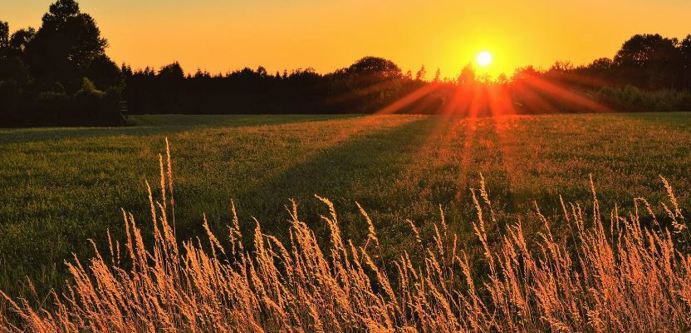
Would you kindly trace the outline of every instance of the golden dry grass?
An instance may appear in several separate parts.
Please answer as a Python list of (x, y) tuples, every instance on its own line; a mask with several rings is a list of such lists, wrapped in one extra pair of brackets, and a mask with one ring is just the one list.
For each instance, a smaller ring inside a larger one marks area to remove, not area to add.
[[(483, 179), (471, 195), (477, 216), (473, 224), (482, 255), (474, 257), (475, 244), (460, 244), (448, 228), (442, 210), (429, 244), (424, 242), (413, 221), (408, 221), (417, 248), (410, 248), (422, 259), (413, 261), (407, 251), (391, 263), (381, 262), (379, 236), (363, 207), (358, 206), (369, 227), (365, 243), (360, 245), (343, 237), (335, 207), (328, 199), (317, 197), (329, 210), (322, 220), (329, 230), (330, 242), (323, 247), (312, 229), (300, 219), (296, 202), (290, 206), (289, 240), (284, 242), (263, 232), (258, 220), (252, 235), (242, 235), (234, 207), (227, 235), (219, 239), (203, 221), (208, 238), (178, 242), (175, 235), (173, 181), (170, 153), (160, 159), (162, 196), (156, 199), (149, 193), (153, 232), (153, 244), (147, 246), (135, 216), (123, 211), (126, 240), (122, 243), (109, 237), (107, 255), (102, 255), (94, 244), (95, 256), (84, 263), (75, 257), (68, 265), (71, 276), (63, 293), (53, 293), (44, 308), (35, 308), (26, 301), (5, 297), (7, 303), (0, 320), (2, 331), (63, 332), (225, 332), (229, 331), (268, 332), (284, 331), (307, 332), (380, 331), (424, 332), (571, 331), (615, 332), (688, 331), (691, 327), (691, 274), (690, 235), (683, 212), (669, 183), (662, 177), (669, 201), (661, 204), (667, 214), (665, 221), (656, 219), (647, 200), (636, 197), (632, 211), (625, 213), (617, 207), (605, 219), (593, 184), (591, 206), (562, 202), (565, 237), (552, 234), (555, 221), (547, 220), (535, 203), (534, 220), (509, 224), (496, 219)], [(529, 244), (523, 230), (523, 223), (541, 223), (539, 241)], [(502, 234), (488, 234), (488, 228), (503, 222)]]

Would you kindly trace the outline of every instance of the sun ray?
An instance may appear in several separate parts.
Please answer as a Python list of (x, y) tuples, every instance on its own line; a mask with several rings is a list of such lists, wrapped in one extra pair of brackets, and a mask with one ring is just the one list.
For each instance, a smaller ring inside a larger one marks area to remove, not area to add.
[(464, 121), (465, 125), (465, 130), (459, 165), (459, 173), (456, 180), (457, 188), (455, 199), (457, 202), (462, 200), (467, 190), (469, 168), (473, 157), (473, 145), (478, 125), (478, 115), (482, 107), (481, 95), (477, 93), (478, 88), (474, 86), (470, 92), (470, 102), (467, 106), (467, 116)]
[(546, 93), (550, 96), (565, 102), (570, 103), (576, 106), (584, 108), (588, 111), (599, 112), (613, 112), (613, 110), (590, 98), (568, 89), (558, 86), (558, 85), (536, 77), (529, 77), (524, 81), (533, 88)]
[(375, 112), (375, 114), (390, 114), (399, 111), (426, 96), (439, 89), (441, 85), (437, 83), (429, 83), (417, 89), (388, 105)]
[(514, 130), (517, 120), (515, 116), (516, 112), (509, 96), (503, 87), (491, 87), (489, 90), (489, 108), (491, 116), (493, 130), (497, 138), (497, 147), (500, 153), (502, 162), (502, 166), (506, 174), (508, 183), (508, 193), (512, 193), (512, 191), (515, 187), (515, 180), (518, 179), (516, 175), (516, 166), (514, 162), (516, 157), (510, 142), (515, 142), (515, 134)]
[(535, 89), (523, 83), (518, 83), (512, 87), (513, 93), (511, 97), (514, 102), (521, 103), (521, 108), (525, 109), (527, 106), (527, 113), (555, 113), (559, 112), (558, 108), (535, 91)]
[(389, 87), (392, 83), (389, 81), (381, 81), (373, 84), (368, 85), (368, 86), (351, 90), (343, 94), (332, 97), (329, 100), (330, 103), (336, 104), (351, 101), (363, 96), (371, 95)]

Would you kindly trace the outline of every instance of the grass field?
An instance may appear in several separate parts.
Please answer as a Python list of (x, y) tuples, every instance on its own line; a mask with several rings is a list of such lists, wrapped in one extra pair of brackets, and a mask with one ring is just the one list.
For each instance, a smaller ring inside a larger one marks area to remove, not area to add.
[[(687, 208), (690, 199), (691, 139), (691, 113), (657, 113), (653, 114), (587, 114), (468, 119), (403, 115), (379, 116), (145, 116), (132, 118), (135, 126), (124, 128), (59, 128), (0, 130), (0, 289), (19, 293), (26, 274), (39, 286), (56, 287), (63, 278), (64, 261), (72, 253), (91, 254), (88, 237), (103, 245), (106, 228), (122, 238), (121, 207), (133, 211), (142, 221), (148, 213), (145, 178), (155, 185), (158, 179), (158, 153), (165, 151), (165, 136), (170, 139), (176, 176), (176, 207), (178, 238), (185, 239), (204, 232), (200, 223), (205, 212), (213, 229), (222, 233), (230, 219), (229, 201), (234, 199), (243, 222), (254, 215), (268, 232), (284, 236), (289, 215), (284, 207), (290, 198), (297, 198), (302, 216), (319, 226), (319, 214), (325, 214), (325, 207), (312, 195), (317, 194), (332, 199), (346, 224), (340, 226), (345, 234), (363, 238), (368, 226), (356, 209), (355, 200), (367, 209), (379, 232), (386, 257), (414, 244), (405, 219), (410, 218), (428, 235), (439, 214), (438, 204), (445, 209), (450, 229), (471, 239), (473, 213), (469, 188), (478, 186), (480, 172), (484, 175), (497, 216), (508, 221), (532, 208), (533, 199), (539, 202), (544, 213), (553, 217), (559, 213), (559, 195), (572, 202), (589, 198), (589, 174), (594, 180), (606, 211), (616, 203), (629, 205), (634, 197), (645, 197), (657, 203), (665, 194), (658, 175), (664, 175), (675, 188), (681, 205)], [(532, 226), (524, 226), (529, 235)]]

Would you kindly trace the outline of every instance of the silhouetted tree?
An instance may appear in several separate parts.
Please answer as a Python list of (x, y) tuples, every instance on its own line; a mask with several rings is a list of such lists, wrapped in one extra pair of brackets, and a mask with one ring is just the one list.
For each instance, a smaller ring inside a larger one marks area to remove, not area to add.
[(404, 74), (404, 78), (407, 80), (412, 80), (412, 72), (413, 71), (409, 70)]
[(29, 28), (25, 29), (20, 29), (13, 33), (10, 39), (10, 48), (19, 52), (24, 52), (27, 46), (32, 40), (36, 34), (36, 30), (33, 28)]
[(474, 69), (472, 65), (468, 64), (462, 70), (458, 78), (458, 83), (462, 85), (470, 85), (475, 83), (476, 81), (476, 77)]
[(595, 71), (602, 72), (607, 72), (611, 70), (613, 65), (613, 63), (612, 59), (608, 58), (599, 58), (595, 60), (587, 67)]
[(6, 22), (0, 21), (0, 83), (4, 82), (5, 89), (11, 89), (8, 87), (12, 86), (12, 89), (17, 89), (27, 81), (27, 69), (20, 57), (20, 53), (16, 52), (12, 47), (10, 41), (10, 33), (9, 24)]
[(174, 63), (164, 66), (159, 70), (158, 75), (159, 78), (166, 81), (181, 80), (185, 78), (184, 72), (182, 68), (178, 62), (174, 62)]
[(0, 50), (9, 48), (9, 24), (6, 22), (0, 21)]
[(417, 72), (415, 78), (416, 81), (421, 81), (425, 79), (426, 75), (426, 69), (424, 65), (422, 65), (420, 69)]
[(433, 81), (434, 83), (435, 81), (435, 83), (440, 81), (441, 77), (439, 76), (441, 76), (441, 72), (439, 68), (438, 68), (435, 73), (435, 75)]
[(119, 68), (105, 55), (106, 40), (100, 37), (100, 32), (94, 20), (87, 14), (80, 12), (78, 4), (73, 0), (57, 0), (43, 17), (41, 28), (37, 31), (32, 28), (18, 30), (10, 35), (9, 25), (3, 22), (0, 27), (0, 97), (3, 101), (3, 106), (0, 111), (4, 125), (45, 125), (70, 124), (111, 125), (123, 123), (123, 119), (119, 111), (120, 94), (124, 84), (121, 78)]
[[(28, 44), (26, 48), (26, 56), (34, 76), (39, 80), (46, 84), (57, 82), (64, 86), (70, 91), (76, 91), (81, 85), (81, 77), (87, 77), (89, 72), (100, 73), (105, 71), (90, 68), (93, 66), (104, 67), (104, 63), (110, 61), (105, 54), (106, 40), (101, 37), (99, 29), (91, 16), (80, 12), (78, 4), (73, 0), (58, 0), (51, 5), (48, 13), (43, 16), (42, 25)], [(104, 82), (115, 82), (117, 78), (90, 77), (93, 81)], [(98, 87), (104, 89), (109, 87)]]
[(383, 78), (397, 78), (401, 77), (401, 69), (396, 64), (389, 60), (377, 57), (365, 57), (352, 64), (345, 72), (352, 75), (377, 76)]
[(680, 53), (681, 51), (682, 62), (683, 84), (687, 89), (691, 90), (691, 33), (679, 44)]
[(550, 68), (547, 72), (560, 72), (562, 73), (572, 71), (574, 68), (572, 64), (568, 61), (556, 61)]
[(211, 78), (211, 74), (205, 70), (197, 69), (193, 77), (195, 79), (207, 79)]
[(658, 34), (647, 34), (645, 35), (635, 35), (624, 43), (614, 58), (614, 65), (618, 67), (620, 77), (624, 80), (643, 88), (653, 89), (678, 87), (679, 83), (679, 76), (682, 63), (682, 58), (681, 53), (677, 46), (678, 41), (675, 39), (664, 38)]
[(256, 71), (257, 75), (261, 78), (266, 78), (268, 77), (268, 73), (266, 69), (262, 66), (259, 66)]
[(518, 81), (531, 78), (532, 77), (537, 77), (540, 73), (532, 66), (528, 66), (524, 67), (521, 67), (516, 69), (514, 73), (513, 78), (514, 81)]

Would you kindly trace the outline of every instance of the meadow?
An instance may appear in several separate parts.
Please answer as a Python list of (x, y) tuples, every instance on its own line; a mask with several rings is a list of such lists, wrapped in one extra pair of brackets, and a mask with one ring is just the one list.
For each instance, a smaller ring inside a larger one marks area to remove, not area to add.
[[(295, 198), (302, 217), (320, 236), (328, 229), (318, 216), (329, 213), (315, 194), (331, 199), (338, 210), (343, 234), (359, 242), (368, 239), (368, 224), (359, 211), (356, 201), (366, 210), (379, 234), (380, 250), (377, 255), (384, 263), (416, 245), (407, 218), (418, 226), (422, 235), (432, 236), (441, 205), (450, 231), (459, 235), (459, 243), (477, 243), (472, 223), (477, 219), (470, 188), (477, 188), (484, 176), (495, 219), (514, 223), (526, 213), (535, 215), (534, 201), (539, 202), (542, 214), (555, 219), (563, 213), (559, 198), (571, 202), (586, 202), (591, 199), (590, 175), (599, 191), (603, 213), (618, 205), (632, 206), (632, 198), (643, 197), (656, 204), (668, 197), (659, 176), (663, 175), (672, 185), (683, 208), (689, 203), (691, 154), (691, 113), (594, 114), (525, 116), (468, 119), (449, 116), (387, 115), (376, 116), (132, 116), (133, 126), (118, 128), (49, 128), (0, 130), (0, 289), (14, 295), (33, 292), (25, 277), (29, 276), (39, 295), (62, 284), (67, 267), (64, 262), (73, 252), (84, 258), (94, 254), (89, 239), (105, 249), (107, 230), (117, 239), (125, 239), (121, 208), (129, 210), (141, 221), (151, 220), (145, 179), (159, 197), (159, 153), (165, 152), (165, 137), (170, 140), (175, 172), (176, 236), (182, 240), (205, 234), (202, 221), (205, 213), (211, 230), (224, 236), (233, 215), (229, 205), (233, 199), (244, 231), (254, 230), (253, 216), (260, 221), (265, 232), (287, 240), (291, 217), (286, 207)], [(532, 237), (541, 226), (525, 223), (524, 232)], [(153, 232), (151, 223), (139, 223), (147, 240)], [(654, 205), (655, 213), (663, 215), (662, 206)], [(503, 227), (494, 225), (489, 234)]]

